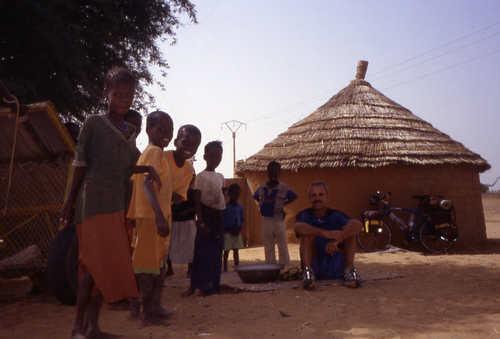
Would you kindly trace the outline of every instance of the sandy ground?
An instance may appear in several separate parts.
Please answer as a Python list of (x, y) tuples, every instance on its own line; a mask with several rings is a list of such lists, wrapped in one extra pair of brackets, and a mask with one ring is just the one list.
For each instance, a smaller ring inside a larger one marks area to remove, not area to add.
[[(497, 195), (483, 198), (489, 241), (485, 247), (443, 255), (430, 255), (399, 251), (395, 253), (371, 254), (360, 253), (356, 257), (356, 266), (362, 277), (398, 276), (391, 279), (365, 281), (359, 290), (336, 285), (320, 285), (313, 291), (306, 291), (299, 287), (299, 282), (292, 286), (283, 287), (283, 283), (264, 286), (270, 290), (258, 292), (245, 292), (237, 294), (224, 294), (201, 298), (196, 295), (183, 300), (180, 295), (188, 286), (185, 266), (174, 265), (175, 275), (166, 282), (162, 299), (163, 304), (176, 315), (167, 327), (141, 327), (139, 323), (127, 321), (128, 312), (111, 310), (104, 305), (100, 320), (101, 328), (107, 332), (124, 334), (127, 338), (191, 338), (208, 336), (212, 338), (307, 338), (311, 337), (330, 338), (500, 338), (500, 226), (500, 199)], [(76, 308), (62, 305), (50, 293), (32, 297), (25, 294), (31, 282), (25, 279), (0, 280), (0, 338), (69, 338)], [(263, 262), (263, 248), (241, 249), (241, 263)], [(298, 245), (290, 245), (291, 267), (299, 267)], [(237, 281), (231, 268), (222, 278), (227, 282)], [(417, 246), (414, 250), (423, 250)]]

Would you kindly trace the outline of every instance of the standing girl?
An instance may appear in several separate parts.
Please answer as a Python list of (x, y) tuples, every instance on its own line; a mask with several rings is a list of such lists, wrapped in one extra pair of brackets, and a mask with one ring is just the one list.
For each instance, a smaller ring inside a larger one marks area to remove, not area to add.
[(72, 338), (97, 338), (114, 336), (101, 331), (98, 325), (98, 316), (103, 297), (107, 304), (127, 298), (137, 298), (138, 294), (133, 270), (125, 224), (126, 193), (129, 187), (131, 173), (148, 172), (160, 186), (159, 179), (154, 169), (143, 166), (134, 166), (136, 159), (136, 130), (134, 126), (125, 122), (123, 118), (132, 104), (135, 95), (136, 79), (131, 72), (123, 68), (113, 68), (105, 75), (104, 95), (108, 103), (108, 109), (105, 115), (94, 115), (87, 117), (80, 132), (74, 163), (75, 169), (67, 199), (60, 212), (61, 225), (66, 226), (74, 201), (76, 200), (75, 215), (79, 245), (79, 262), (81, 271), (77, 303), (76, 319), (72, 331)]

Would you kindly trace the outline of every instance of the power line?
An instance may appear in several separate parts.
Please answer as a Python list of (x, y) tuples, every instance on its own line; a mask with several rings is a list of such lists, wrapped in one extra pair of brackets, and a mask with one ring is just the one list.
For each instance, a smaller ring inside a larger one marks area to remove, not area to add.
[(340, 90), (343, 87), (339, 87), (337, 88), (332, 90), (321, 94), (316, 96), (291, 105), (281, 109), (279, 109), (270, 113), (267, 113), (261, 116), (251, 120), (246, 121), (249, 123), (251, 122), (260, 120), (266, 117), (271, 115), (275, 115), (282, 112), (285, 112), (292, 109), (299, 108), (315, 101), (320, 98), (322, 98), (327, 95), (331, 96), (336, 91)]
[(378, 78), (374, 79), (370, 79), (371, 82), (373, 82), (387, 77), (401, 72), (406, 70), (412, 68), (430, 61), (451, 53), (478, 43), (496, 36), (500, 34), (500, 32), (480, 40), (471, 43), (457, 48), (448, 52), (439, 55), (429, 59), (423, 61), (413, 65), (407, 67), (400, 70)]
[[(249, 123), (265, 119), (269, 116), (288, 111), (289, 110), (302, 107), (328, 95), (330, 96), (344, 87), (340, 87), (311, 98), (303, 100), (299, 102), (281, 109), (268, 113), (248, 121), (246, 122)], [(440, 49), (450, 45), (471, 36), (495, 26), (500, 25), (500, 21), (493, 24), (447, 43), (411, 58), (397, 64), (375, 73), (371, 74), (370, 77), (379, 74), (396, 67)], [(491, 36), (458, 48), (454, 50), (408, 67), (404, 69), (376, 79), (370, 81), (375, 81), (408, 69), (451, 53), (458, 50), (493, 37), (500, 34), (500, 32)], [(393, 86), (388, 88), (390, 88), (420, 79), (463, 64), (478, 59), (476, 58), (457, 65), (440, 70)], [(478, 58), (485, 57), (483, 56)]]
[(425, 55), (435, 51), (452, 44), (456, 42), (464, 39), (468, 37), (476, 34), (487, 29), (495, 26), (500, 24), (500, 22), (496, 23), (479, 30), (457, 39), (445, 44), (416, 56), (406, 60), (400, 63), (387, 68), (378, 72), (371, 74), (371, 76), (381, 73), (393, 68), (401, 65)]
[(407, 81), (382, 89), (382, 91), (396, 87), (417, 80), (436, 74), (442, 72), (462, 65), (494, 54), (500, 52), (500, 49), (496, 51), (492, 52), (485, 55), (468, 60), (452, 66), (447, 67), (443, 69), (427, 74)]

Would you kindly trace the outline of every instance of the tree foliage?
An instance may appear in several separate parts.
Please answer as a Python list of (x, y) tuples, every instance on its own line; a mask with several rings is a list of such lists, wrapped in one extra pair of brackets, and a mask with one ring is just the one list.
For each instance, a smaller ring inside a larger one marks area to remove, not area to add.
[(100, 112), (104, 105), (102, 93), (105, 73), (113, 67), (120, 66), (128, 68), (135, 74), (139, 81), (138, 91), (135, 102), (136, 108), (142, 108), (153, 103), (155, 99), (144, 90), (144, 86), (158, 82), (150, 71), (148, 66), (157, 65), (165, 76), (168, 65), (157, 43), (170, 39), (175, 44), (175, 30), (182, 26), (181, 16), (196, 24), (196, 12), (192, 3), (188, 0), (17, 0), (1, 0), (0, 5), (2, 16), (0, 32), (0, 77), (10, 91), (22, 103), (51, 100), (62, 117), (67, 120), (73, 117), (81, 121), (88, 114)]

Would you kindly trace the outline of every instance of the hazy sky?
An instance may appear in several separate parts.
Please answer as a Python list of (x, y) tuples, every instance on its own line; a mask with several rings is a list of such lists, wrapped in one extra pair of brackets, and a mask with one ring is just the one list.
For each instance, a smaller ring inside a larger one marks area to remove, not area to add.
[[(160, 78), (166, 87), (166, 92), (150, 89), (157, 97), (157, 107), (172, 115), (176, 129), (183, 124), (193, 123), (201, 129), (203, 137), (195, 165), (197, 172), (204, 170), (203, 145), (212, 140), (218, 139), (224, 142), (224, 158), (218, 170), (228, 177), (232, 177), (232, 133), (223, 123), (233, 120), (245, 123), (236, 134), (236, 159), (243, 159), (254, 154), (294, 123), (309, 115), (354, 79), (358, 60), (369, 61), (366, 79), (377, 90), (483, 157), (493, 168), (481, 175), (481, 183), (490, 184), (500, 175), (499, 127), (500, 123), (500, 0), (483, 0), (347, 1), (268, 1), (227, 1), (192, 0), (196, 6), (199, 24), (186, 26), (178, 30), (178, 43), (172, 47), (166, 42), (162, 49), (171, 67), (166, 78)], [(144, 132), (139, 141), (141, 150), (148, 142)], [(500, 182), (493, 188), (500, 189)]]

